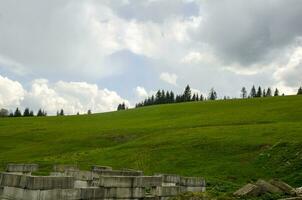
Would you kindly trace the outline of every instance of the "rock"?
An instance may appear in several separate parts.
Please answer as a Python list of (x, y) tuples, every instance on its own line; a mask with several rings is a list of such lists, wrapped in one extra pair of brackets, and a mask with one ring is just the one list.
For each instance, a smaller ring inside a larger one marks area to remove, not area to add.
[(295, 189), (286, 183), (282, 181), (274, 179), (273, 179), (269, 181), (269, 183), (276, 187), (277, 187), (286, 194), (293, 195), (295, 195), (296, 191), (295, 193)]
[(261, 193), (261, 188), (259, 186), (249, 183), (247, 184), (235, 192), (234, 191), (233, 195), (238, 196), (259, 196)]
[(302, 196), (302, 187), (298, 188), (296, 188), (295, 191), (298, 196)]
[(282, 193), (282, 191), (277, 187), (265, 181), (265, 180), (260, 179), (255, 183), (259, 188), (260, 186), (261, 192), (262, 193)]

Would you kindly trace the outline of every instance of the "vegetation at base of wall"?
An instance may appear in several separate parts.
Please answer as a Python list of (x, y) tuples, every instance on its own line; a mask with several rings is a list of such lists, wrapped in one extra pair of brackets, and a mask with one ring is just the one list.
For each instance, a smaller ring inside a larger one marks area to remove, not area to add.
[(40, 163), (43, 171), (51, 170), (51, 164), (77, 164), (83, 169), (89, 169), (92, 164), (111, 166), (116, 169), (125, 168), (139, 169), (144, 171), (148, 174), (159, 172), (179, 174), (187, 176), (202, 176), (206, 178), (209, 188), (220, 194), (226, 194), (231, 193), (246, 183), (260, 179), (280, 178), (295, 187), (302, 186), (302, 96), (282, 96), (276, 97), (194, 102), (151, 106), (108, 113), (97, 114), (54, 117), (0, 118), (0, 163), (3, 168), (9, 162), (20, 163)]

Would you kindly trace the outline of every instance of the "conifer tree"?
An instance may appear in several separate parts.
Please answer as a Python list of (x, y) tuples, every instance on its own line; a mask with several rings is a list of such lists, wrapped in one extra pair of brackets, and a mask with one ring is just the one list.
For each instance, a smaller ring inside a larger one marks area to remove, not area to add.
[(214, 89), (213, 87), (210, 91), (208, 98), (210, 100), (216, 100), (217, 98), (217, 94), (215, 90)]
[(65, 114), (64, 115), (64, 110), (62, 108), (60, 111), (60, 116), (64, 116)]
[(259, 85), (256, 95), (256, 97), (262, 97), (262, 90), (260, 86)]
[(276, 88), (274, 94), (274, 96), (279, 96), (279, 92), (278, 88)]
[(265, 97), (266, 97), (266, 91), (267, 90), (263, 89), (262, 96)]
[(29, 108), (25, 108), (23, 115), (25, 117), (29, 117), (30, 116), (30, 112)]
[(302, 95), (302, 88), (301, 86), (298, 90), (297, 95)]
[(251, 98), (255, 98), (257, 95), (256, 90), (254, 84), (251, 90), (250, 95)]
[(271, 97), (272, 95), (272, 91), (270, 87), (267, 89), (266, 95), (267, 97)]
[(186, 101), (190, 101), (191, 99), (191, 90), (189, 85), (187, 85), (184, 92), (183, 96), (183, 100)]
[(14, 117), (21, 117), (22, 116), (21, 112), (18, 107), (17, 107), (14, 113)]

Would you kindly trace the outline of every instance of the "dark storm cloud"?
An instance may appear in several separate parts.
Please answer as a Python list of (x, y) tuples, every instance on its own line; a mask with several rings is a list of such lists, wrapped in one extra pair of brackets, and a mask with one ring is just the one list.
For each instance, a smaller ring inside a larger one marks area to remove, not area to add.
[(210, 44), (210, 45), (221, 60), (228, 64), (236, 62), (244, 66), (248, 66), (254, 64), (264, 64), (269, 63), (277, 59), (280, 54), (282, 54), (284, 49), (294, 44), (297, 38), (302, 35), (302, 1), (298, 0), (269, 0), (265, 1), (261, 0), (244, 1), (240, 0), (213, 0), (209, 1), (203, 1), (201, 15), (204, 16), (204, 22), (199, 32), (194, 35), (196, 40)]

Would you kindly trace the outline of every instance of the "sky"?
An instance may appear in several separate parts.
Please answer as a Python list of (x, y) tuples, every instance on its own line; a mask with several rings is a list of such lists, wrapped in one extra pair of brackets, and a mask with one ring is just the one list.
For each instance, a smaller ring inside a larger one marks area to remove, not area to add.
[(94, 112), (104, 112), (116, 110), (118, 104), (124, 102), (131, 107), (159, 89), (172, 90), (179, 94), (184, 88), (188, 83), (194, 92), (206, 94), (214, 87), (219, 96), (239, 97), (241, 88), (245, 85), (249, 90), (253, 85), (274, 88), (278, 87), (281, 92), (287, 94), (294, 94), (302, 84), (302, 0), (296, 0), (144, 0), (25, 0), (0, 0), (0, 108), (15, 109), (28, 107), (36, 111), (41, 108), (52, 114), (63, 108), (66, 114), (85, 113), (90, 109)]

